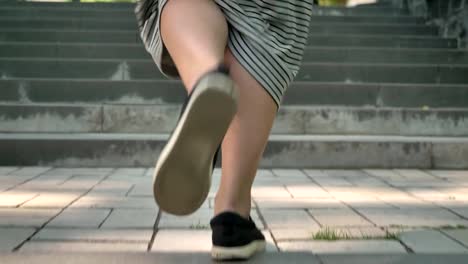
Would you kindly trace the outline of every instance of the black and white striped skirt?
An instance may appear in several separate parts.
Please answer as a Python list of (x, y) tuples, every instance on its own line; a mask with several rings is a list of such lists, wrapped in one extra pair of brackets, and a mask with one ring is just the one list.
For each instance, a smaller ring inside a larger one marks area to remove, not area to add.
[[(229, 25), (228, 47), (234, 56), (247, 71), (267, 90), (279, 107), (286, 90), (295, 77), (299, 70), (308, 36), (312, 5), (312, 0), (214, 0), (223, 12)], [(161, 11), (168, 0), (138, 0), (135, 10), (140, 34), (146, 49), (151, 55), (161, 72), (168, 77), (179, 77), (176, 67), (162, 41), (160, 33), (160, 17)]]

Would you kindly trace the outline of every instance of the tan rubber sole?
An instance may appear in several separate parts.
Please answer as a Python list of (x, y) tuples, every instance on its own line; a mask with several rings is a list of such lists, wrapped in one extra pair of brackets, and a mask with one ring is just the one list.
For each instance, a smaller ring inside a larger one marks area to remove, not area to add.
[(156, 164), (153, 179), (153, 189), (156, 202), (163, 211), (176, 215), (188, 215), (199, 209), (208, 195), (211, 183), (212, 164), (215, 153), (225, 134), (237, 110), (237, 92), (231, 79), (227, 75), (214, 73), (204, 77), (193, 92), (192, 96), (173, 133), (162, 151)]
[(213, 246), (211, 252), (212, 259), (217, 260), (246, 260), (250, 258), (255, 254), (260, 252), (264, 252), (266, 247), (266, 241), (254, 241), (249, 244), (244, 246), (238, 247), (219, 247)]

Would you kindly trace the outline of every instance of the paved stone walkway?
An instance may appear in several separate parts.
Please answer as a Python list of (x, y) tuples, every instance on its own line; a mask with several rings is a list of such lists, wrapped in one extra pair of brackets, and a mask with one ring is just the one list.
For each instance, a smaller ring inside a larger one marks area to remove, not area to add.
[[(392, 254), (431, 253), (468, 254), (468, 171), (378, 170), (369, 169), (357, 170), (314, 170), (275, 169), (259, 171), (253, 190), (253, 218), (263, 230), (268, 240), (267, 251), (272, 252), (308, 252), (317, 255), (338, 254)], [(176, 217), (159, 213), (152, 197), (151, 184), (152, 168), (96, 168), (0, 167), (0, 252), (38, 253), (57, 252), (130, 252), (187, 253), (206, 254), (211, 248), (209, 222), (212, 216), (213, 198), (219, 182), (220, 170), (215, 170), (212, 190), (206, 203), (193, 215), (186, 217)]]

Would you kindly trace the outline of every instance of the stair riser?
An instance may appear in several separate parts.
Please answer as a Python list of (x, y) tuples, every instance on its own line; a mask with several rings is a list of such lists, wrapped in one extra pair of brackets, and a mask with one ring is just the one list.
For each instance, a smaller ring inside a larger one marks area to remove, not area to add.
[[(0, 80), (0, 86), (3, 90), (0, 94), (0, 102), (27, 102), (46, 103), (50, 102), (65, 103), (104, 103), (131, 104), (161, 104), (166, 103), (181, 104), (185, 97), (186, 93), (181, 83), (176, 81), (121, 81), (115, 82), (111, 81), (61, 80)], [(441, 85), (443, 86), (399, 85), (355, 84), (337, 84), (294, 82), (286, 92), (283, 105), (335, 105), (358, 106), (401, 107), (414, 107), (418, 108), (423, 106), (436, 107), (449, 107), (468, 108), (468, 85), (459, 86)]]
[(396, 9), (390, 8), (347, 8), (349, 9), (343, 8), (313, 8), (312, 11), (314, 15), (333, 16), (359, 15), (374, 15), (378, 14), (383, 15), (392, 15), (396, 16), (403, 15), (407, 15), (408, 13), (404, 11)]
[[(29, 2), (23, 3), (4, 3), (0, 2), (0, 8), (8, 9), (31, 10), (29, 9), (44, 10), (58, 10), (62, 11), (73, 10), (79, 10), (85, 12), (98, 12), (121, 11), (132, 12), (135, 7), (135, 3), (52, 3), (43, 2), (39, 3)], [(371, 15), (380, 14), (407, 14), (408, 12), (388, 6), (361, 6), (354, 8), (332, 7), (323, 7), (315, 5), (316, 6), (311, 6), (313, 13), (322, 14), (338, 15), (351, 14), (373, 14)]]
[[(468, 136), (468, 110), (428, 110), (406, 109), (378, 109), (307, 107), (283, 107), (278, 114), (272, 133), (277, 134), (357, 134), (382, 135), (433, 136)], [(45, 105), (38, 106), (34, 105), (0, 105), (0, 132), (17, 133), (24, 132), (73, 133), (77, 132), (94, 133), (169, 133), (173, 130), (180, 112), (180, 107), (173, 105), (95, 105), (79, 106), (67, 105), (63, 106)]]
[[(453, 143), (409, 142), (349, 141), (306, 141), (273, 140), (269, 142), (263, 156), (260, 166), (264, 168), (278, 167), (289, 168), (393, 168), (448, 169), (468, 169), (468, 143)], [(76, 167), (87, 166), (110, 167), (153, 166), (166, 140), (128, 140), (124, 138), (120, 140), (86, 139), (77, 140), (69, 139), (18, 139), (2, 138), (0, 142), (0, 155), (5, 158), (0, 159), (0, 165), (19, 165), (63, 166)]]
[[(455, 39), (446, 39), (430, 38), (391, 36), (376, 36), (338, 35), (324, 35), (310, 34), (308, 42), (310, 46), (325, 46), (330, 47), (334, 46), (345, 47), (398, 47), (431, 48), (455, 48), (459, 45)], [(141, 44), (141, 39), (137, 32), (107, 32), (103, 31), (91, 32), (44, 31), (21, 30), (20, 32), (12, 31), (0, 31), (0, 41), (13, 41), (36, 42), (64, 42), (68, 43), (72, 42), (91, 43), (120, 43)]]
[[(384, 63), (422, 63), (447, 64), (451, 63), (456, 64), (468, 64), (468, 52), (464, 51), (425, 50), (385, 49), (358, 49), (336, 48), (332, 49), (322, 48), (309, 48), (305, 50), (303, 62), (345, 62)], [(151, 56), (142, 45), (92, 45), (88, 44), (74, 45), (52, 44), (30, 44), (14, 42), (16, 43), (0, 44), (0, 57), (35, 58), (91, 58), (95, 59), (99, 58), (108, 59), (143, 59), (152, 60)]]
[(340, 47), (375, 47), (406, 48), (457, 48), (458, 44), (456, 40), (453, 39), (421, 38), (394, 36), (385, 36), (375, 37), (371, 36), (335, 35), (310, 35), (308, 42), (310, 46)]
[[(135, 22), (136, 18), (135, 14), (131, 11), (126, 10), (122, 11), (114, 10), (105, 12), (99, 11), (86, 11), (69, 9), (67, 10), (39, 9), (23, 9), (1, 8), (0, 6), (0, 17), (3, 18), (30, 19), (61, 19), (65, 20), (76, 19), (89, 19), (112, 20), (118, 22), (122, 20), (127, 20)], [(340, 23), (379, 23), (402, 24), (424, 24), (425, 20), (421, 18), (409, 16), (396, 16), (392, 15), (384, 16), (377, 14), (370, 15), (358, 16), (313, 16), (309, 19), (311, 23), (321, 23), (325, 22)]]
[[(32, 30), (36, 29), (45, 30), (96, 30), (133, 31), (137, 34), (137, 23), (135, 20), (123, 21), (101, 20), (13, 20), (8, 20), (2, 19), (0, 22), (0, 30), (5, 29), (10, 30)], [(435, 27), (406, 25), (381, 25), (375, 24), (367, 25), (342, 23), (340, 24), (330, 24), (326, 23), (316, 23), (311, 25), (309, 32), (315, 34), (367, 34), (382, 35), (392, 34), (394, 35), (435, 36), (439, 33)]]
[(40, 2), (21, 2), (8, 1), (4, 2), (0, 2), (0, 8), (9, 8), (25, 10), (30, 9), (41, 9), (48, 10), (46, 9), (59, 10), (77, 10), (100, 11), (109, 11), (120, 10), (129, 11), (133, 9), (135, 5), (134, 3), (97, 3), (63, 2), (46, 2), (48, 1)]
[[(464, 84), (468, 83), (468, 66), (457, 66), (417, 65), (413, 66), (401, 64), (385, 65), (355, 65), (331, 63), (315, 64), (304, 63), (296, 77), (296, 81), (362, 83), (360, 82), (387, 83), (443, 83)], [(134, 80), (143, 79), (160, 80), (164, 78), (152, 61), (129, 61), (125, 60), (119, 61), (89, 61), (85, 60), (73, 61), (61, 60), (57, 61), (51, 60), (32, 60), (0, 59), (0, 76), (5, 79), (10, 78), (84, 78), (114, 80)]]

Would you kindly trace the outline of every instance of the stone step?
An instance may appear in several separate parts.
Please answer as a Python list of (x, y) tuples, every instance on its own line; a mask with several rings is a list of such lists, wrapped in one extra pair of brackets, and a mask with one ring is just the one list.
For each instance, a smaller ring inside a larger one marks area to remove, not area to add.
[[(332, 34), (328, 35), (324, 34), (310, 34), (309, 37), (308, 42), (310, 46), (342, 47), (378, 47), (401, 48), (458, 48), (458, 42), (456, 39), (450, 38), (445, 39), (440, 37), (420, 36), (408, 36), (386, 35), (388, 36), (380, 35), (368, 35), (358, 34), (354, 35)], [(1, 33), (0, 34), (0, 40), (1, 38)]]
[[(387, 252), (384, 248), (390, 244), (369, 240), (371, 244), (378, 244), (378, 249), (380, 253), (376, 253), (374, 248), (367, 248), (352, 239), (349, 244), (345, 244), (341, 241), (335, 242), (319, 242), (325, 245), (313, 246), (312, 241), (298, 241), (296, 247), (291, 246), (291, 252), (268, 252), (257, 255), (251, 263), (261, 263), (280, 264), (284, 263), (307, 264), (333, 264), (340, 263), (355, 264), (366, 263), (370, 264), (389, 263), (409, 264), (424, 263), (465, 264), (468, 254), (450, 253), (398, 254), (392, 251)], [(163, 263), (170, 264), (188, 263), (197, 264), (203, 264), (211, 261), (207, 250), (201, 251), (179, 252), (165, 251), (139, 252), (123, 252), (101, 253), (110, 248), (104, 243), (90, 242), (84, 246), (78, 243), (60, 241), (55, 243), (61, 246), (61, 252), (52, 254), (44, 250), (40, 251), (42, 247), (38, 246), (39, 252), (34, 252), (34, 245), (30, 252), (23, 252), (7, 253), (0, 255), (0, 262), (4, 264), (13, 264), (22, 263), (39, 264), (43, 263), (54, 264), (76, 264), (105, 263), (122, 264), (132, 262), (143, 264)], [(86, 252), (72, 253), (74, 244), (80, 248), (91, 249), (94, 245), (97, 249), (91, 253)], [(184, 247), (190, 247), (199, 236), (195, 236), (188, 242), (184, 243)], [(332, 250), (323, 250), (329, 247), (325, 243), (329, 243)], [(316, 253), (315, 248), (323, 251)], [(313, 249), (314, 253), (305, 251)], [(201, 248), (196, 244), (195, 249)], [(119, 249), (125, 247), (120, 245)]]
[[(348, 63), (317, 63), (305, 62), (296, 77), (296, 81), (325, 82), (336, 82), (359, 83), (365, 82), (380, 83), (443, 83), (464, 84), (468, 83), (468, 65), (406, 64)], [(81, 59), (19, 58), (0, 58), (0, 75), (2, 79), (19, 78), (58, 78), (87, 79), (129, 80), (144, 79), (155, 80), (162, 79), (163, 76), (152, 61), (146, 60)]]
[(312, 8), (312, 12), (314, 15), (333, 16), (359, 15), (392, 15), (394, 16), (407, 15), (408, 11), (392, 7), (383, 7), (377, 6), (373, 7), (371, 6), (341, 7), (321, 7), (315, 6)]
[[(271, 135), (261, 161), (261, 167), (266, 168), (276, 167), (283, 168), (393, 168), (448, 169), (459, 169), (468, 168), (468, 137), (414, 137), (392, 136), (286, 135)], [(0, 166), (25, 165), (58, 166), (81, 167), (112, 167), (153, 166), (168, 137), (168, 134), (106, 134), (54, 133), (50, 134), (26, 133), (5, 133), (0, 135)]]
[[(350, 47), (354, 46), (371, 47), (403, 47), (426, 48), (458, 48), (458, 43), (456, 39), (443, 39), (438, 37), (426, 36), (399, 36), (390, 34), (386, 36), (381, 35), (329, 34), (309, 34), (309, 45), (318, 46), (341, 46)], [(141, 44), (141, 39), (137, 32), (131, 31), (71, 31), (49, 30), (10, 30), (0, 29), (0, 41), (42, 42), (83, 43), (118, 43)]]
[[(30, 9), (34, 9), (38, 10), (42, 9), (65, 10), (80, 10), (90, 12), (97, 12), (95, 11), (106, 12), (119, 10), (122, 11), (133, 12), (135, 5), (134, 3), (64, 3), (42, 2), (30, 2), (18, 3), (0, 2), (0, 8)], [(346, 15), (373, 15), (377, 14), (384, 15), (397, 15), (408, 14), (408, 12), (404, 10), (387, 6), (360, 6), (348, 8), (344, 7), (328, 7), (312, 5), (311, 4), (312, 14), (341, 16)]]
[[(93, 31), (97, 30), (106, 31), (110, 30), (115, 31), (131, 31), (128, 33), (137, 33), (137, 23), (135, 19), (125, 20), (120, 20), (84, 19), (36, 19), (0, 18), (0, 30), (4, 29), (9, 31), (18, 30), (62, 30)], [(318, 23), (312, 23), (308, 31), (315, 34), (363, 34), (386, 35), (388, 34), (399, 35), (438, 36), (438, 29), (434, 26), (408, 24), (404, 25), (386, 24), (340, 23), (320, 22)]]
[[(305, 50), (303, 61), (308, 62), (349, 62), (380, 63), (407, 63), (460, 64), (464, 64), (468, 63), (468, 52), (460, 49), (450, 49), (444, 50), (438, 49), (378, 48), (314, 47), (310, 46)], [(0, 42), (0, 57), (35, 58), (84, 58), (125, 59), (145, 59), (152, 60), (151, 55), (147, 52), (142, 44), (119, 44), (59, 43), (55, 42), (43, 43), (17, 42)]]
[[(0, 17), (4, 18), (29, 19), (90, 19), (111, 20), (115, 21), (126, 20), (135, 22), (135, 14), (126, 10), (106, 10), (105, 12), (97, 10), (93, 10), (85, 11), (78, 9), (57, 10), (53, 9), (19, 8), (4, 8), (0, 7)], [(337, 16), (332, 16), (312, 15), (310, 19), (311, 23), (324, 22), (341, 23), (339, 22), (362, 23), (373, 23), (418, 24), (422, 24), (426, 21), (423, 18), (406, 15), (394, 16), (396, 15), (389, 15), (376, 14), (372, 15), (359, 15)]]
[(92, 3), (84, 2), (64, 2), (42, 1), (9, 1), (0, 2), (0, 8), (36, 9), (68, 9), (93, 10), (107, 11), (110, 10), (132, 10), (136, 3), (114, 2), (96, 2)]
[[(317, 106), (294, 106), (286, 105), (281, 107), (272, 131), (273, 134), (347, 134), (422, 136), (468, 136), (468, 108), (445, 108), (441, 109), (401, 108), (345, 107)], [(152, 105), (136, 104), (22, 104), (0, 103), (0, 132), (15, 133), (29, 132), (62, 133), (170, 133), (175, 126), (180, 112), (180, 105), (172, 104), (158, 104)]]
[[(139, 80), (121, 81), (99, 80), (63, 79), (27, 79), (5, 80), (0, 79), (1, 92), (0, 97), (0, 102), (45, 103), (53, 102), (58, 103), (90, 103), (139, 104), (181, 104), (185, 97), (186, 93), (181, 82), (173, 80)], [(389, 84), (367, 83), (356, 84), (344, 83), (335, 83), (305, 82), (295, 81), (287, 91), (283, 101), (283, 105), (331, 105), (393, 107), (408, 107), (417, 108), (426, 106), (432, 108), (468, 108), (468, 85), (451, 85), (443, 84), (439, 85), (405, 84)]]

